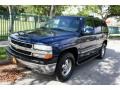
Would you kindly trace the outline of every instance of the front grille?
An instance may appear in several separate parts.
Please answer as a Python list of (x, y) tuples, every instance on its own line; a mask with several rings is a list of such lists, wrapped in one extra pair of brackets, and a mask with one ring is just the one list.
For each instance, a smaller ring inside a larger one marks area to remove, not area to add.
[(12, 46), (11, 45), (11, 49), (15, 51), (16, 52), (21, 53), (19, 54), (29, 55), (30, 57), (31, 53), (31, 52), (26, 51), (18, 49)]
[(14, 40), (11, 40), (12, 43), (23, 47), (32, 48), (32, 45), (27, 43), (22, 42)]

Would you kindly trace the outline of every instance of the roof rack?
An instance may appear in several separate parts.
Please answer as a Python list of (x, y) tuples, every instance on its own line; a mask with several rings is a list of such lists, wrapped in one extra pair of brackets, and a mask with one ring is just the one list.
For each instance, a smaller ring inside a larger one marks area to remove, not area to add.
[(91, 15), (90, 15), (87, 17), (95, 17)]

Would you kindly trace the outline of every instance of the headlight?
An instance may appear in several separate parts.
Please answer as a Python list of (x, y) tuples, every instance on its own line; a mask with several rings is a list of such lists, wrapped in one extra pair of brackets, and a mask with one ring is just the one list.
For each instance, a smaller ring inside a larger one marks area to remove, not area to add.
[(51, 48), (53, 47), (45, 45), (41, 44), (34, 44), (34, 49), (41, 50), (49, 51), (53, 49)]
[(36, 44), (32, 47), (35, 49), (35, 53), (34, 51), (33, 56), (46, 59), (49, 59), (53, 57), (52, 52), (52, 47), (50, 46), (45, 45), (41, 44)]

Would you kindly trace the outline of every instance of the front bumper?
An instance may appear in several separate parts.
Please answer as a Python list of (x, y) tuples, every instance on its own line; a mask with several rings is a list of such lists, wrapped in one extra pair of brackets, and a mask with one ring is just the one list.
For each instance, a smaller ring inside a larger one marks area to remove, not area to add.
[(8, 54), (8, 56), (13, 57), (15, 57), (18, 62), (28, 67), (28, 68), (32, 68), (31, 69), (38, 72), (42, 74), (46, 74), (50, 75), (54, 74), (56, 68), (57, 58), (53, 58), (52, 60), (48, 60), (52, 62), (50, 62), (46, 61), (39, 58), (32, 57), (24, 55), (21, 54), (14, 51), (8, 47), (7, 46), (6, 50)]
[(50, 75), (54, 74), (56, 67), (56, 63), (45, 65), (37, 64), (25, 61), (18, 59), (17, 60), (17, 61), (26, 66), (37, 72), (42, 74), (46, 74)]

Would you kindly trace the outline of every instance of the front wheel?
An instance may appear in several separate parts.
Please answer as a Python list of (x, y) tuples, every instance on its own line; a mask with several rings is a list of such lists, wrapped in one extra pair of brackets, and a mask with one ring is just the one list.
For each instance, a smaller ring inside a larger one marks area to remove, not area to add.
[(59, 61), (57, 65), (56, 72), (56, 76), (59, 81), (63, 82), (69, 79), (73, 71), (75, 63), (75, 61), (74, 63), (75, 59), (73, 55), (74, 54), (69, 53), (65, 53), (63, 54), (62, 54)]

